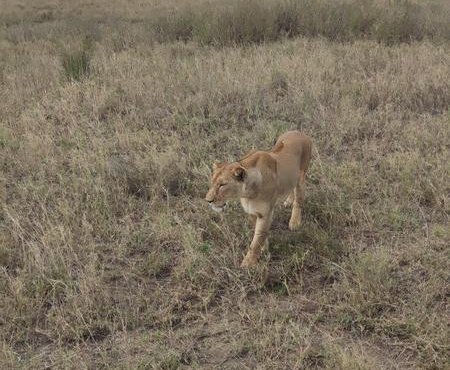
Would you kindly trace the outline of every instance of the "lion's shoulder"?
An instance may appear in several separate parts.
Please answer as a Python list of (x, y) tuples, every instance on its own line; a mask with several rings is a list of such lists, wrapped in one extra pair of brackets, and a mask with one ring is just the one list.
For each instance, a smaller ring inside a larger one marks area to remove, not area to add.
[(251, 155), (245, 157), (245, 159), (241, 161), (242, 165), (247, 168), (254, 168), (259, 170), (260, 172), (265, 173), (269, 172), (273, 174), (277, 174), (277, 161), (273, 158), (269, 152), (261, 151), (254, 151)]

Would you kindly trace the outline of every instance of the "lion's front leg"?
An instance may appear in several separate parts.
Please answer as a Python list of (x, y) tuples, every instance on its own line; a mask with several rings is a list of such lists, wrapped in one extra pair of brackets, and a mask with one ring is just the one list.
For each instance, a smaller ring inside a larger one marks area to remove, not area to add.
[(241, 263), (241, 267), (251, 267), (256, 265), (261, 254), (262, 250), (264, 246), (267, 242), (268, 232), (271, 226), (273, 210), (269, 210), (271, 211), (266, 215), (257, 217), (253, 239), (246, 255)]
[(248, 220), (251, 227), (255, 228), (256, 226), (257, 218), (258, 217), (252, 214), (249, 214), (248, 216)]

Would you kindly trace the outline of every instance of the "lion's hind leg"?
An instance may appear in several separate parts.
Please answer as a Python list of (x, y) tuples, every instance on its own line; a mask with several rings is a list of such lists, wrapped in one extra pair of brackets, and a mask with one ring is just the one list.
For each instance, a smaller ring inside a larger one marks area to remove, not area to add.
[(296, 187), (295, 187), (293, 192), (294, 196), (293, 195), (292, 210), (291, 217), (289, 223), (289, 229), (293, 231), (298, 229), (301, 225), (302, 220), (301, 213), (301, 208), (304, 200), (305, 186), (305, 171), (301, 169), (300, 173), (299, 180)]
[(291, 191), (283, 203), (284, 207), (286, 207), (287, 208), (292, 206), (294, 201), (294, 191)]

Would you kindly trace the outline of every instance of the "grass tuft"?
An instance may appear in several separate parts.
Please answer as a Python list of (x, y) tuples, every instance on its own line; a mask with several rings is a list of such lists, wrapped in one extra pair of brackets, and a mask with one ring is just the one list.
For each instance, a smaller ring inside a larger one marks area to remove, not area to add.
[(89, 77), (91, 70), (91, 61), (93, 53), (93, 45), (92, 41), (88, 38), (86, 38), (81, 45), (80, 49), (72, 51), (66, 52), (62, 55), (62, 63), (64, 74), (67, 79), (71, 81), (80, 81), (85, 78)]

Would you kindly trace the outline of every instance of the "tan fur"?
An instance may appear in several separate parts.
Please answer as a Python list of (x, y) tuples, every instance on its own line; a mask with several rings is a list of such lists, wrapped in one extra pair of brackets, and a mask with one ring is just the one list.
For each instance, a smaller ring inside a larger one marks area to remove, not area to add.
[(271, 151), (252, 151), (239, 161), (230, 163), (223, 162), (214, 164), (214, 169), (211, 179), (211, 186), (205, 198), (213, 208), (220, 211), (225, 205), (227, 200), (234, 199), (240, 199), (243, 208), (249, 215), (255, 226), (254, 236), (247, 253), (240, 266), (244, 267), (254, 266), (257, 262), (263, 247), (267, 242), (268, 231), (271, 225), (275, 204), (280, 199), (287, 198), (287, 204), (292, 206), (292, 212), (289, 224), (291, 230), (297, 230), (301, 223), (301, 208), (304, 197), (304, 186), (306, 175), (310, 160), (312, 143), (309, 137), (298, 131), (289, 131), (280, 136)]

